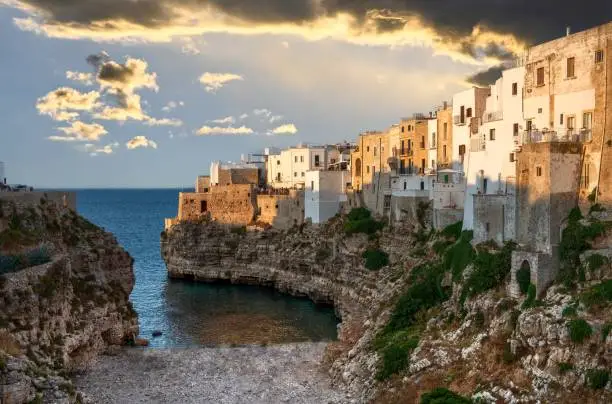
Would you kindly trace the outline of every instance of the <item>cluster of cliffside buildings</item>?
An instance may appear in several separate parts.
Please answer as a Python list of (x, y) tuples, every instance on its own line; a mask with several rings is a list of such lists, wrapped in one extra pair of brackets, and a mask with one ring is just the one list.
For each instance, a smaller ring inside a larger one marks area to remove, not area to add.
[(166, 220), (166, 229), (178, 221), (199, 219), (203, 216), (231, 225), (264, 225), (286, 228), (310, 219), (313, 223), (320, 223), (346, 209), (362, 205), (391, 222), (415, 219), (424, 204), (429, 204), (430, 220), (436, 229), (462, 220), (465, 230), (473, 230), (475, 243), (494, 239), (499, 243), (514, 239), (522, 248), (515, 255), (516, 265), (526, 262), (539, 270), (532, 272), (536, 286), (548, 283), (556, 266), (555, 259), (563, 223), (570, 209), (590, 203), (612, 206), (612, 22), (604, 25), (531, 47), (506, 70), (493, 86), (482, 88), (474, 87), (458, 93), (431, 112), (402, 119), (385, 130), (361, 133), (354, 144), (315, 146), (302, 145), (281, 151), (270, 149), (239, 164), (212, 163), (210, 176), (198, 177), (195, 193), (180, 193), (178, 218)]

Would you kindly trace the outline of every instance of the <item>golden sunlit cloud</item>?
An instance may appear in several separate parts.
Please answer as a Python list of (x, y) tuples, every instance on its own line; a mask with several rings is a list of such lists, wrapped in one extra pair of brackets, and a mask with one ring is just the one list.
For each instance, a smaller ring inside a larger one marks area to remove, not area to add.
[(135, 137), (131, 139), (126, 143), (126, 147), (131, 150), (133, 149), (140, 148), (150, 148), (157, 149), (157, 143), (152, 140), (149, 139), (144, 136), (135, 136)]
[(66, 74), (66, 78), (73, 81), (79, 82), (87, 86), (89, 86), (93, 85), (93, 74), (91, 73), (87, 73), (72, 71), (67, 71)]
[(200, 136), (215, 135), (249, 135), (255, 132), (250, 128), (243, 126), (237, 128), (229, 127), (217, 127), (203, 126), (195, 133)]
[(75, 119), (79, 116), (79, 112), (74, 111), (91, 111), (100, 106), (100, 93), (96, 91), (92, 91), (87, 93), (82, 93), (75, 89), (68, 87), (62, 87), (50, 92), (37, 100), (36, 107), (40, 115), (47, 115), (57, 121), (69, 121)]
[(101, 125), (97, 123), (88, 124), (80, 121), (73, 121), (69, 127), (61, 127), (57, 128), (59, 131), (64, 133), (64, 135), (57, 135), (48, 137), (49, 140), (56, 141), (70, 142), (75, 141), (83, 141), (96, 142), (100, 140), (100, 138), (108, 133), (106, 129)]
[(294, 134), (298, 132), (297, 127), (293, 124), (285, 124), (275, 128), (271, 131), (271, 134), (275, 135), (282, 134)]
[(205, 86), (205, 90), (211, 93), (215, 93), (225, 85), (232, 81), (242, 81), (244, 80), (243, 76), (231, 73), (213, 73), (207, 72), (200, 76), (199, 81)]

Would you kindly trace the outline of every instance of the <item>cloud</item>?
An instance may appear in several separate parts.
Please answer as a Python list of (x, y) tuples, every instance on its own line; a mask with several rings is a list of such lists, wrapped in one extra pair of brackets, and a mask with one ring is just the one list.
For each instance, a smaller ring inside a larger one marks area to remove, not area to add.
[(273, 115), (272, 111), (264, 108), (262, 109), (254, 109), (253, 112), (254, 115), (259, 116), (267, 120), (271, 124), (275, 122), (279, 121), (283, 119), (283, 115)]
[(162, 109), (162, 111), (166, 112), (170, 112), (170, 111), (179, 107), (180, 106), (184, 106), (184, 102), (182, 101), (177, 101), (179, 102), (173, 101), (169, 101), (166, 106), (165, 105)]
[(97, 146), (93, 144), (86, 144), (78, 148), (80, 150), (88, 153), (92, 156), (96, 156), (100, 154), (104, 154), (109, 155), (113, 153), (115, 148), (119, 146), (119, 142), (113, 142), (115, 143), (108, 144), (102, 147)]
[(601, 10), (601, 0), (586, 0), (582, 12), (575, 13), (575, 3), (568, 0), (541, 0), (534, 3), (512, 0), (497, 0), (494, 7), (489, 0), (441, 0), (437, 1), (373, 0), (161, 0), (136, 1), (114, 0), (82, 0), (75, 2), (56, 0), (0, 0), (0, 3), (21, 9), (28, 17), (13, 19), (21, 29), (52, 37), (109, 41), (123, 40), (138, 41), (169, 42), (178, 37), (195, 36), (209, 33), (298, 35), (309, 40), (331, 39), (366, 45), (402, 46), (406, 45), (431, 47), (442, 53), (452, 53), (472, 58), (493, 57), (499, 60), (509, 51), (517, 53), (522, 50), (524, 43), (548, 40), (561, 35), (566, 21), (571, 21), (575, 28), (589, 27), (608, 22), (610, 16)]
[(239, 119), (242, 120), (246, 119), (250, 116), (246, 113), (242, 113), (244, 114), (240, 115)]
[(47, 115), (57, 121), (68, 121), (76, 119), (79, 115), (78, 111), (91, 111), (99, 106), (100, 93), (96, 91), (92, 91), (87, 93), (82, 93), (70, 87), (62, 87), (50, 92), (37, 100), (36, 107), (40, 115)]
[(206, 92), (215, 93), (220, 89), (226, 84), (232, 81), (240, 81), (244, 80), (243, 76), (231, 73), (215, 73), (205, 72), (201, 77), (200, 75), (199, 81), (204, 84)]
[(157, 149), (157, 143), (152, 140), (149, 139), (144, 136), (135, 136), (135, 137), (131, 139), (126, 143), (126, 147), (131, 150), (134, 149), (142, 147), (143, 148), (152, 148)]
[(231, 116), (227, 116), (227, 117), (211, 120), (210, 120), (206, 122), (213, 123), (223, 125), (230, 125), (235, 123), (235, 118)]
[(274, 135), (283, 134), (294, 134), (298, 131), (295, 125), (293, 124), (284, 124), (273, 129), (270, 133)]
[(159, 119), (151, 117), (147, 117), (145, 120), (144, 124), (148, 126), (173, 126), (178, 127), (183, 125), (183, 121), (174, 118), (170, 119), (167, 118)]
[(81, 141), (98, 142), (100, 138), (108, 133), (106, 129), (101, 125), (97, 123), (88, 124), (80, 121), (73, 121), (69, 127), (60, 127), (56, 129), (64, 134), (51, 136), (47, 139), (54, 141), (62, 141), (66, 142)]
[(250, 128), (243, 126), (237, 128), (231, 127), (217, 127), (203, 126), (195, 133), (200, 136), (211, 135), (249, 135), (255, 132)]
[(93, 75), (92, 73), (88, 73), (72, 71), (67, 71), (66, 74), (66, 78), (74, 81), (79, 82), (87, 86), (89, 86), (93, 85)]
[(509, 67), (502, 65), (498, 65), (500, 66), (495, 66), (483, 71), (474, 74), (466, 78), (467, 83), (479, 86), (486, 86), (494, 84), (502, 75), (502, 72)]
[(201, 53), (201, 51), (195, 41), (190, 37), (182, 37), (181, 40), (184, 43), (181, 47), (181, 52), (184, 54), (191, 55), (195, 56)]

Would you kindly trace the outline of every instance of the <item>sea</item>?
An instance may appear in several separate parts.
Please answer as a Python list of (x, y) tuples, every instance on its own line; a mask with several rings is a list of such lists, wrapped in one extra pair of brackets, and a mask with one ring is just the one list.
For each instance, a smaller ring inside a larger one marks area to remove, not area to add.
[[(165, 265), (160, 252), (160, 234), (163, 229), (164, 218), (176, 216), (179, 189), (87, 189), (77, 191), (77, 211), (92, 222), (114, 234), (119, 242), (135, 260), (134, 267), (136, 282), (130, 298), (139, 318), (140, 336), (149, 340), (151, 347), (163, 348), (205, 346), (236, 346), (252, 344), (270, 344), (311, 341), (330, 341), (336, 339), (338, 321), (332, 308), (318, 306), (308, 299), (291, 297), (264, 287), (222, 284), (208, 284), (168, 279)], [(153, 337), (155, 331), (161, 332), (161, 336)]]

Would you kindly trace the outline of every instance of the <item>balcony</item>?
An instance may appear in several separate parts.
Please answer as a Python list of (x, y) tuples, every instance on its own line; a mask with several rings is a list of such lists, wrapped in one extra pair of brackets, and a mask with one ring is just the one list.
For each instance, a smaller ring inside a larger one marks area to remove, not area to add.
[(409, 157), (413, 156), (414, 152), (413, 149), (400, 149), (400, 156), (405, 157)]
[(483, 123), (485, 123), (502, 120), (503, 118), (503, 111), (496, 111), (492, 112), (485, 112), (483, 115)]
[(558, 142), (569, 142), (582, 143), (592, 141), (592, 129), (561, 129), (563, 130), (551, 131), (540, 131), (538, 130), (524, 131), (523, 136), (523, 144), (535, 143)]
[(466, 124), (466, 120), (465, 116), (458, 115), (454, 115), (456, 116), (453, 116), (453, 123), (456, 125), (464, 125)]

